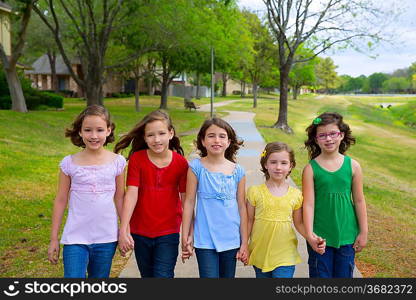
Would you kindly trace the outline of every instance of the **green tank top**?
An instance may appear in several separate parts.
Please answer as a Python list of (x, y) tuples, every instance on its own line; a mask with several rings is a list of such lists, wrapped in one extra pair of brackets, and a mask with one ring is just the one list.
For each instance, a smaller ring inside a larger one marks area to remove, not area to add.
[(338, 248), (344, 245), (353, 244), (358, 234), (359, 230), (358, 224), (353, 201), (351, 196), (352, 190), (352, 173), (351, 158), (345, 155), (342, 166), (337, 171), (331, 172), (324, 169), (314, 160), (310, 161), (313, 171), (315, 199), (313, 231), (318, 235), (326, 239), (327, 246)]

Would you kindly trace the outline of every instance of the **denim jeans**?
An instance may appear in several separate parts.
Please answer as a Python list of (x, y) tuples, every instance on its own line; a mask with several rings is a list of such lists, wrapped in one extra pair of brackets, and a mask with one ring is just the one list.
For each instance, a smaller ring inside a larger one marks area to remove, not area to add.
[(239, 249), (240, 248), (219, 252), (214, 249), (209, 249), (195, 248), (195, 251), (197, 259), (200, 278), (234, 278), (236, 269), (236, 255)]
[(64, 275), (65, 278), (85, 278), (88, 271), (88, 278), (108, 278), (110, 273), (112, 262), (117, 246), (117, 242), (109, 242), (111, 243), (83, 244), (71, 244), (63, 246), (63, 253)]
[(323, 255), (321, 255), (316, 252), (307, 244), (307, 248), (309, 256), (308, 262), (309, 266), (309, 277), (312, 278), (318, 277), (319, 278), (352, 278), (353, 276), (355, 254), (355, 250), (353, 249), (352, 244), (341, 246), (340, 248), (336, 248), (327, 246)]
[(262, 270), (254, 266), (253, 267), (255, 271), (256, 277), (257, 278), (293, 278), (293, 275), (295, 271), (295, 267), (296, 266), (293, 265), (289, 266), (282, 266), (278, 267), (271, 271), (267, 272), (262, 272)]
[(177, 261), (179, 242), (179, 233), (175, 233), (154, 238), (150, 238), (135, 234), (131, 234), (134, 240), (135, 245), (134, 248), (135, 255), (138, 267), (142, 278), (149, 278), (153, 277), (160, 278), (174, 278), (174, 269)]

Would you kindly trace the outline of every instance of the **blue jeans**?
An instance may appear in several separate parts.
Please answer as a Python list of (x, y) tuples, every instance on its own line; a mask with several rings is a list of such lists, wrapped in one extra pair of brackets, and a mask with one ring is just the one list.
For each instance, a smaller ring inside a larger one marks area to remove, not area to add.
[(239, 249), (240, 248), (219, 252), (214, 249), (209, 249), (195, 248), (195, 251), (197, 259), (200, 278), (234, 278), (236, 269), (236, 255)]
[(321, 255), (316, 252), (307, 244), (307, 248), (309, 256), (308, 262), (309, 266), (309, 278), (352, 278), (353, 276), (355, 254), (355, 250), (353, 249), (352, 244), (341, 246), (340, 248), (336, 248), (327, 246), (323, 255)]
[(71, 244), (63, 246), (63, 253), (64, 275), (65, 278), (85, 278), (88, 271), (88, 278), (108, 278), (110, 274), (113, 256), (114, 256), (117, 246), (117, 242), (109, 242), (111, 243), (83, 244)]
[(253, 267), (255, 271), (256, 277), (257, 278), (293, 278), (293, 275), (295, 271), (295, 267), (296, 266), (293, 265), (289, 266), (282, 266), (278, 267), (271, 271), (267, 272), (262, 272), (262, 270), (254, 266)]
[(142, 278), (149, 278), (153, 277), (160, 278), (174, 278), (174, 269), (177, 261), (179, 242), (179, 233), (175, 233), (154, 238), (150, 238), (135, 234), (131, 234), (134, 240), (135, 245), (134, 248), (135, 255), (138, 267)]

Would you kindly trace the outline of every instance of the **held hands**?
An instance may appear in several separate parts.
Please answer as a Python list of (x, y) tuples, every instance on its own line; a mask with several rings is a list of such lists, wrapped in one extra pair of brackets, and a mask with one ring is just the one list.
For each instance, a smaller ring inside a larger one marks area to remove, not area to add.
[(312, 236), (308, 237), (307, 240), (307, 241), (314, 251), (322, 255), (325, 253), (326, 244), (326, 240), (321, 237), (317, 236), (316, 234), (312, 233)]
[(59, 259), (60, 249), (59, 241), (57, 240), (51, 240), (49, 245), (48, 252), (48, 259), (52, 264), (56, 264), (57, 263)]
[(134, 241), (130, 233), (128, 232), (121, 232), (121, 230), (119, 234), (118, 245), (121, 256), (125, 257), (128, 251), (134, 249)]
[(241, 244), (240, 248), (236, 255), (236, 259), (240, 260), (244, 265), (248, 265), (249, 255), (248, 245), (246, 244)]
[(192, 237), (191, 235), (186, 238), (182, 238), (182, 251), (181, 255), (182, 263), (185, 263), (185, 260), (190, 258), (193, 254), (194, 250), (193, 243), (193, 235)]

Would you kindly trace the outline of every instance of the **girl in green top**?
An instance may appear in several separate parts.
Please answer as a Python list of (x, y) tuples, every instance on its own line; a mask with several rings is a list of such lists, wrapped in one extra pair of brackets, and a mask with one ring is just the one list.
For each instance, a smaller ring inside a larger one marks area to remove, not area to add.
[[(306, 130), (308, 138), (305, 142), (311, 161), (303, 170), (302, 187), (304, 200), (303, 209), (303, 216), (308, 245), (309, 261), (309, 277), (333, 277), (352, 278), (354, 266), (355, 253), (360, 251), (366, 246), (368, 229), (366, 207), (362, 182), (362, 172), (359, 163), (344, 154), (350, 145), (354, 144), (355, 140), (348, 125), (343, 122), (343, 118), (340, 114), (327, 112), (318, 116)], [(323, 255), (318, 254), (318, 248), (314, 234), (326, 239), (326, 249)]]

